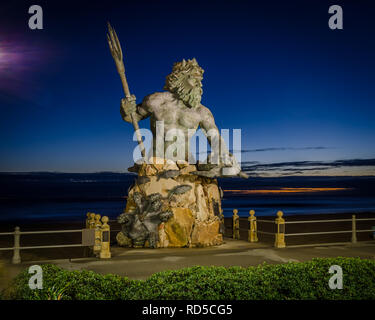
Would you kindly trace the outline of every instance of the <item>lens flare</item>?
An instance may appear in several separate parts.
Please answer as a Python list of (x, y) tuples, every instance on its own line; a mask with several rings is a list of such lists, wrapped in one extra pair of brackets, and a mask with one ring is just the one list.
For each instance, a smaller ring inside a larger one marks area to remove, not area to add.
[(9, 35), (7, 39), (0, 37), (0, 89), (2, 93), (9, 94), (16, 94), (20, 92), (25, 93), (28, 89), (35, 73), (34, 71), (40, 69), (46, 61), (46, 51), (44, 46), (40, 43), (32, 43), (16, 36), (12, 37), (12, 39)]

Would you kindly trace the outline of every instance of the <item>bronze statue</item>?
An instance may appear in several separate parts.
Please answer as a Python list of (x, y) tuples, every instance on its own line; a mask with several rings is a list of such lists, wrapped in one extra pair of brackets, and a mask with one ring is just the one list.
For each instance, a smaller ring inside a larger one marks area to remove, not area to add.
[[(161, 158), (173, 158), (174, 161), (179, 160), (190, 161), (193, 157), (189, 154), (191, 138), (195, 133), (199, 126), (205, 134), (215, 154), (208, 157), (208, 161), (212, 165), (209, 170), (200, 170), (194, 174), (210, 177), (218, 177), (223, 175), (222, 168), (226, 168), (225, 176), (233, 176), (248, 177), (241, 169), (234, 156), (230, 154), (220, 134), (210, 110), (201, 104), (202, 90), (203, 70), (198, 64), (195, 58), (174, 63), (172, 72), (167, 76), (163, 92), (156, 92), (145, 97), (141, 103), (137, 104), (135, 96), (130, 94), (125, 74), (121, 45), (115, 32), (109, 24), (108, 43), (118, 71), (122, 80), (125, 96), (121, 101), (120, 112), (123, 119), (127, 122), (132, 123), (137, 134), (137, 139), (144, 159), (146, 155), (142, 140), (140, 136), (138, 122), (150, 117), (150, 127), (153, 137), (153, 156)], [(170, 146), (175, 144), (176, 136), (181, 136), (183, 140), (179, 140), (178, 144), (183, 146), (183, 153), (179, 154)], [(157, 140), (157, 122), (162, 123), (164, 136)], [(173, 139), (167, 138), (170, 132)]]
[[(197, 247), (218, 245), (223, 242), (224, 227), (221, 204), (222, 193), (219, 189), (216, 177), (249, 177), (241, 169), (236, 159), (229, 151), (215, 123), (214, 117), (209, 109), (201, 104), (203, 72), (195, 58), (174, 63), (172, 71), (166, 78), (164, 91), (147, 95), (138, 105), (135, 96), (130, 93), (126, 77), (121, 46), (115, 31), (108, 25), (108, 44), (122, 82), (125, 95), (120, 104), (120, 112), (123, 120), (133, 124), (143, 160), (127, 170), (138, 173), (138, 177), (133, 185), (128, 191), (128, 197), (125, 212), (118, 217), (118, 221), (122, 226), (122, 233), (118, 234), (118, 243), (127, 246), (144, 247), (147, 240), (150, 247)], [(200, 126), (212, 149), (205, 162), (197, 163), (190, 153), (190, 141)], [(138, 122), (149, 118), (153, 141), (150, 155), (146, 155)]]

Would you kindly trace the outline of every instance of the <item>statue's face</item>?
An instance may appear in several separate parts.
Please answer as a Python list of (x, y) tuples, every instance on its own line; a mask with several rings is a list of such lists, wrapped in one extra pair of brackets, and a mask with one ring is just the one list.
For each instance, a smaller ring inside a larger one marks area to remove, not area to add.
[(181, 95), (181, 99), (190, 107), (194, 108), (199, 106), (200, 104), (203, 91), (202, 88), (202, 81), (203, 77), (201, 75), (195, 74), (190, 74), (186, 76), (186, 77), (183, 84), (184, 84), (184, 93)]
[(199, 106), (201, 101), (201, 97), (203, 93), (202, 86), (203, 73), (204, 71), (198, 64), (195, 58), (187, 61), (186, 60), (176, 63), (173, 66), (172, 72), (166, 77), (166, 83), (164, 89), (169, 91), (177, 95), (179, 99), (183, 101), (186, 106), (190, 108), (195, 108)]
[(187, 76), (185, 80), (185, 87), (189, 90), (193, 89), (197, 87), (202, 87), (202, 83), (203, 77), (199, 75), (198, 75), (191, 74)]

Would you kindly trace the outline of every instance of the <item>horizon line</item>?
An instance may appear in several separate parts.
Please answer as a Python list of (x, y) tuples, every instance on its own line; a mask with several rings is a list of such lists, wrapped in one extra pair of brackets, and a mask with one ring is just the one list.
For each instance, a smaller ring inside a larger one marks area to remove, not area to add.
[[(107, 174), (118, 174), (133, 175), (137, 174), (132, 172), (110, 171), (105, 171), (83, 172), (78, 172), (56, 171), (0, 171), (0, 175), (7, 174), (11, 175), (12, 174)], [(305, 178), (332, 178), (336, 177), (341, 178), (356, 178), (371, 177), (375, 177), (375, 175), (285, 175), (265, 176), (255, 175), (249, 177), (250, 179), (259, 178), (288, 178), (292, 177)], [(218, 177), (213, 179), (222, 178), (220, 179), (233, 178), (238, 178), (236, 177), (228, 177), (222, 176), (224, 177)]]

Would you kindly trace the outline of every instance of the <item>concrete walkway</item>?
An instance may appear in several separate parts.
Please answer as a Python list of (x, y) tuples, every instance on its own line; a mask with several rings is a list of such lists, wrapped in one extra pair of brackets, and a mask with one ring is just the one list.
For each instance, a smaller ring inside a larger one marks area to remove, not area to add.
[(257, 265), (265, 262), (274, 264), (292, 261), (298, 262), (307, 261), (317, 257), (359, 257), (369, 259), (375, 259), (375, 243), (341, 244), (326, 246), (320, 245), (305, 247), (294, 247), (278, 249), (266, 244), (258, 243), (253, 244), (248, 242), (239, 240), (225, 239), (225, 243), (222, 246), (206, 248), (146, 249), (127, 249), (115, 247), (111, 249), (113, 258), (109, 260), (102, 260), (95, 258), (54, 260), (30, 262), (15, 266), (8, 265), (12, 270), (13, 275), (33, 264), (53, 263), (67, 270), (91, 270), (102, 274), (106, 274), (110, 273), (128, 277), (134, 279), (145, 279), (154, 273), (165, 270), (185, 268), (196, 265), (213, 266), (241, 266), (245, 267)]

